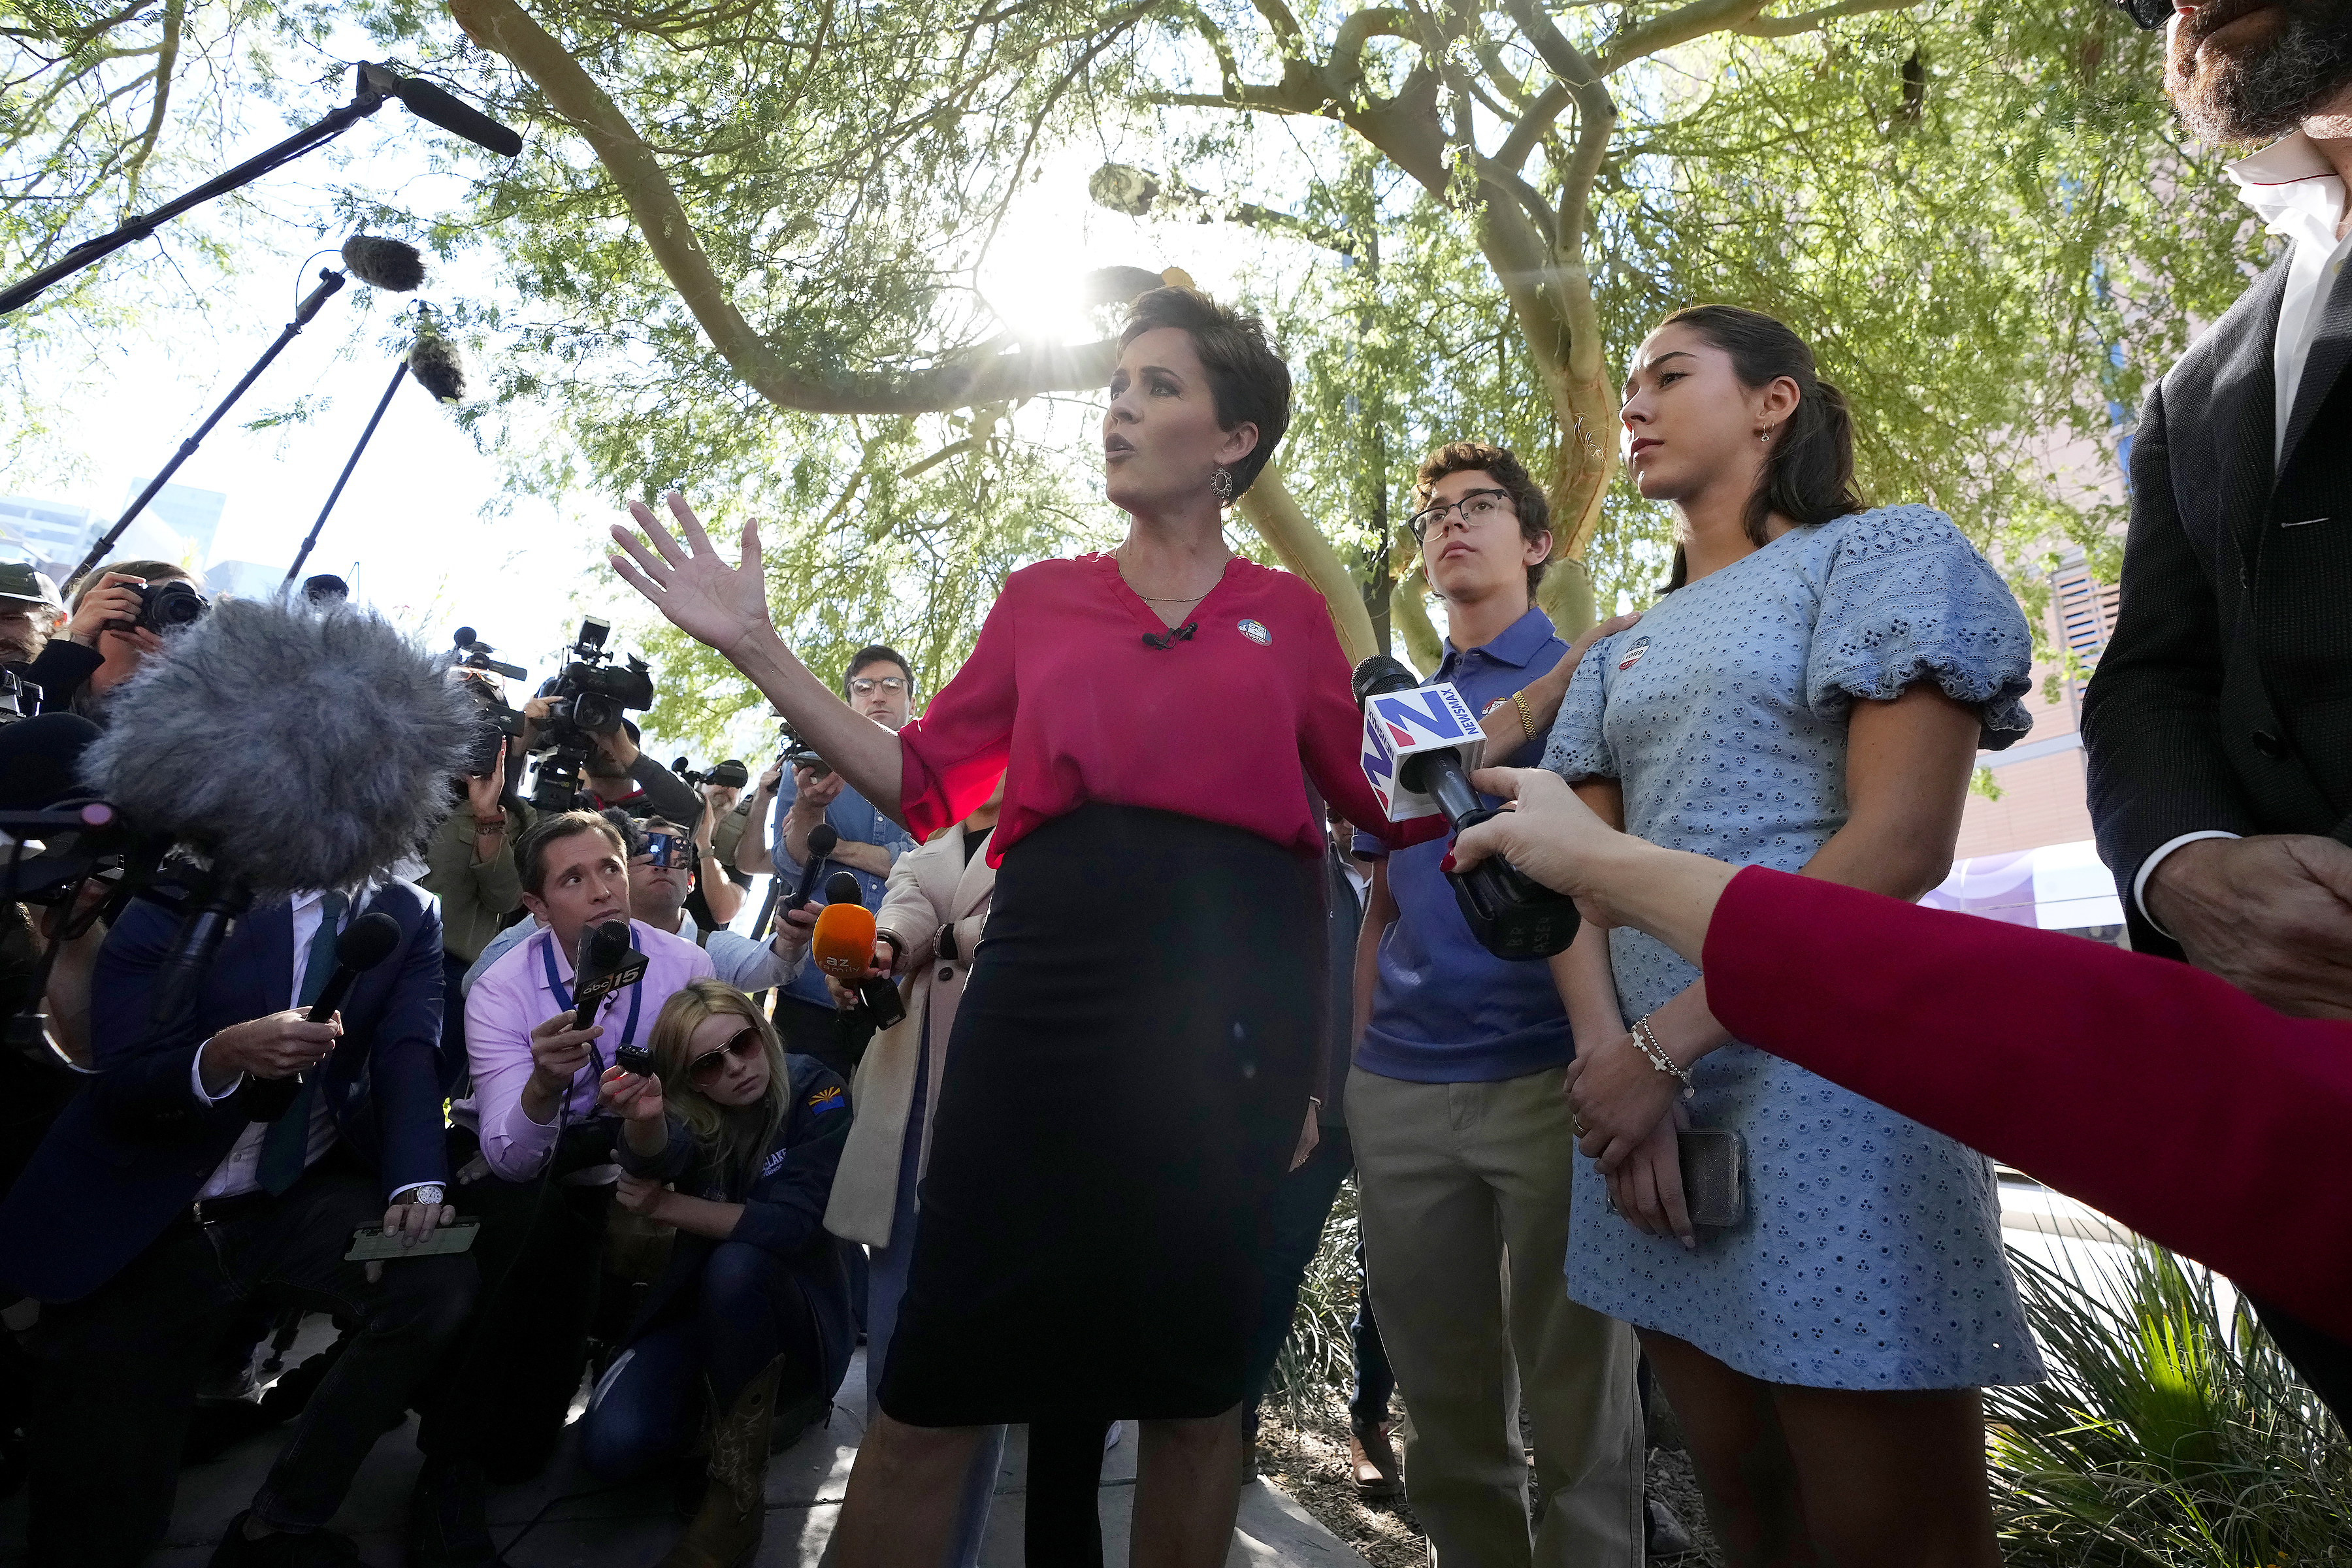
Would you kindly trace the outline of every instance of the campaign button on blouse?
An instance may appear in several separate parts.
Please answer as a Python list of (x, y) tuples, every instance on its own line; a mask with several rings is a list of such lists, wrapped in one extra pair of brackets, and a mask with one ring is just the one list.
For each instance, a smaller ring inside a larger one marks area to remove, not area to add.
[(1624, 656), (1616, 667), (1620, 673), (1630, 668), (1645, 656), (1650, 647), (1650, 639), (1644, 637), (1628, 648)]
[(1271, 634), (1267, 627), (1255, 618), (1244, 618), (1237, 623), (1237, 628), (1244, 636), (1263, 646), (1270, 645)]

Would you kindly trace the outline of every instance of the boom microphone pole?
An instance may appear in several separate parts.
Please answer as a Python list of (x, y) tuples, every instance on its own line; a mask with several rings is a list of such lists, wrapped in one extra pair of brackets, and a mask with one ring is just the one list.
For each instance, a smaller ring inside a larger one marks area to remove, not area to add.
[[(464, 377), (454, 350), (434, 327), (427, 308), (420, 305), (420, 329), (408, 353), (400, 361), (392, 378), (282, 582), (289, 584), (295, 581), (401, 384), (414, 368), (418, 383), (441, 401), (457, 401), (463, 394)], [(347, 257), (358, 240), (346, 244)], [(363, 279), (387, 286), (362, 273)]]
[(382, 107), (387, 98), (398, 98), (413, 114), (503, 156), (514, 156), (521, 148), (520, 134), (471, 109), (439, 88), (372, 62), (360, 64), (353, 100), (278, 143), (149, 214), (133, 216), (113, 231), (76, 246), (58, 261), (33, 273), (0, 293), (0, 316), (31, 303), (51, 285), (152, 234), (163, 224), (217, 196), (238, 188), (324, 144)]
[(299, 303), (294, 316), (274, 342), (135, 499), (114, 525), (97, 541), (67, 581), (80, 578), (108, 555), (125, 531), (243, 395), (331, 296), (345, 286), (346, 274), (330, 268), (320, 268), (319, 285)]

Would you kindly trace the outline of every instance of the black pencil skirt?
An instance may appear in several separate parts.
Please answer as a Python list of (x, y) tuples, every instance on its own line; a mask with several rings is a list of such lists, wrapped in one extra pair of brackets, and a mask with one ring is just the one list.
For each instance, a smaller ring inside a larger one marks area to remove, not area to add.
[(1158, 811), (1093, 804), (1035, 830), (1007, 852), (945, 1066), (905, 1300), (880, 1388), (881, 1408), (902, 1423), (935, 1426), (1051, 1420), (1206, 1417), (1241, 1400), (1273, 1190), (1294, 1152), (1316, 1083), (1326, 950), (1318, 867), (1247, 831)]

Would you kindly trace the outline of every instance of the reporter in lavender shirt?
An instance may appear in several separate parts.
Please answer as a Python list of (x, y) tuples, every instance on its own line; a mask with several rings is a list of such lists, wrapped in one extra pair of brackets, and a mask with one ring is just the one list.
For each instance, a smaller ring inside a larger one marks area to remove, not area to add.
[(485, 1283), (471, 1332), (445, 1359), (420, 1408), (419, 1446), (426, 1457), (411, 1506), (414, 1568), (455, 1568), (493, 1561), (483, 1507), (488, 1484), (524, 1480), (541, 1470), (558, 1438), (583, 1368), (615, 1167), (595, 1132), (613, 1124), (595, 1116), (599, 1076), (625, 1040), (646, 1043), (664, 1004), (690, 980), (713, 976), (712, 960), (696, 943), (633, 920), (632, 941), (648, 961), (642, 981), (614, 994), (590, 1029), (571, 1029), (572, 961), (583, 929), (629, 915), (627, 847), (616, 828), (595, 812), (571, 812), (541, 818), (516, 846), (523, 906), (545, 925), (482, 973), (466, 999), (466, 1038), (474, 1097), (452, 1106), (452, 1201), (483, 1226), (474, 1253)]

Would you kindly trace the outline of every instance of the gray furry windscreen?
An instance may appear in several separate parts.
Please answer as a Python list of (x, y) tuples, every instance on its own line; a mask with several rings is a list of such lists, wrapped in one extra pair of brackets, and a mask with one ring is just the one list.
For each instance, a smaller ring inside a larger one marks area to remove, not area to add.
[(347, 886), (386, 870), (416, 847), (452, 807), (451, 779), (462, 773), (480, 721), (477, 705), (447, 679), (447, 656), (427, 649), (367, 608), (225, 598), (117, 691), (109, 705), (106, 733), (83, 756), (82, 779), (144, 832), (171, 833), (210, 856), (262, 896)]

